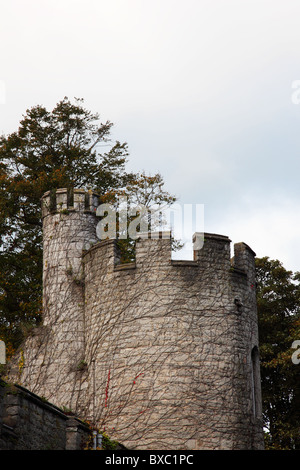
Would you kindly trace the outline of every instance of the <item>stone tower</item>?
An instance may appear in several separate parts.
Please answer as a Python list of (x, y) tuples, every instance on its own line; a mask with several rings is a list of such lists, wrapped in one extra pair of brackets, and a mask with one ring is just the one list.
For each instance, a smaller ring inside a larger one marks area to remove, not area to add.
[(134, 263), (120, 264), (116, 240), (96, 241), (96, 227), (98, 220), (96, 216), (97, 195), (79, 190), (69, 191), (63, 189), (43, 195), (44, 262), (44, 322), (22, 347), (11, 368), (11, 378), (61, 407), (71, 408), (80, 418), (89, 420), (130, 449), (263, 449), (255, 277), (254, 252), (244, 243), (234, 244), (234, 258), (230, 257), (230, 241), (227, 236), (205, 233), (203, 248), (194, 250), (194, 261), (175, 261), (171, 259), (171, 239), (164, 234), (141, 234), (136, 243), (136, 257)]
[(95, 227), (97, 223), (95, 213), (98, 202), (97, 196), (79, 189), (72, 191), (65, 189), (45, 193), (42, 199), (43, 237), (43, 319), (42, 326), (33, 330), (32, 334), (20, 350), (18, 362), (13, 361), (13, 376), (15, 380), (29, 389), (55, 403), (59, 403), (67, 409), (74, 410), (78, 408), (78, 402), (81, 383), (79, 371), (79, 366), (84, 356), (84, 293), (83, 288), (82, 253), (85, 248), (96, 241)]

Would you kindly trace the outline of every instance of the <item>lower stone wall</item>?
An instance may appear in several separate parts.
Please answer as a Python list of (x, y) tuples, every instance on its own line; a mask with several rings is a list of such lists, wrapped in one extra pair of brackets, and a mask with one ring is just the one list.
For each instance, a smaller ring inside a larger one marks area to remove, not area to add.
[(87, 442), (91, 435), (89, 427), (77, 418), (68, 416), (60, 409), (20, 386), (9, 384), (0, 379), (0, 450), (80, 450), (85, 448)]

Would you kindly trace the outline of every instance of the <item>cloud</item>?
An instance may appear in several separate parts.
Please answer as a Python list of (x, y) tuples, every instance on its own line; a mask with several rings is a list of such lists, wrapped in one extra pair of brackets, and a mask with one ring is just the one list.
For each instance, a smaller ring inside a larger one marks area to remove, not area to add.
[(223, 231), (232, 239), (233, 243), (242, 241), (250, 245), (258, 257), (262, 257), (267, 256), (272, 259), (279, 259), (287, 269), (294, 271), (299, 271), (300, 261), (300, 252), (298, 248), (299, 244), (300, 234), (299, 202), (282, 197), (279, 194), (278, 198), (271, 201), (265, 201), (253, 198), (254, 197), (241, 199), (240, 203), (233, 207), (229, 208), (224, 215), (220, 212), (216, 220), (208, 222), (208, 228), (213, 231), (216, 229)]
[[(261, 203), (261, 201), (241, 201), (241, 204), (224, 211), (220, 210), (213, 218), (206, 213), (206, 209), (204, 206), (204, 219), (203, 232), (216, 233), (223, 235), (227, 235), (232, 241), (231, 251), (233, 256), (233, 247), (234, 243), (243, 242), (247, 243), (255, 252), (258, 257), (262, 257), (267, 256), (271, 259), (277, 259), (282, 262), (285, 268), (294, 272), (299, 271), (300, 261), (300, 253), (299, 249), (300, 231), (299, 205), (292, 200), (278, 200), (271, 203)], [(187, 219), (187, 223), (183, 239), (185, 245), (183, 249), (173, 254), (174, 259), (192, 259), (192, 236), (195, 231), (192, 220)], [(182, 213), (184, 209), (182, 205)]]
[(62, 97), (83, 97), (87, 108), (100, 113), (102, 121), (108, 119), (115, 123), (113, 138), (128, 142), (130, 151), (129, 168), (153, 173), (159, 171), (164, 177), (167, 189), (178, 196), (181, 203), (204, 204), (207, 229), (253, 245), (254, 250), (286, 262), (295, 269), (300, 269), (296, 240), (299, 235), (298, 209), (300, 200), (298, 179), (300, 144), (299, 140), (300, 106), (292, 102), (293, 82), (300, 79), (299, 51), (300, 35), (299, 23), (300, 5), (298, 1), (290, 0), (288, 6), (280, 0), (185, 0), (153, 0), (149, 2), (138, 0), (63, 0), (27, 0), (12, 0), (1, 5), (2, 25), (0, 39), (3, 45), (0, 83), (5, 83), (5, 103), (0, 104), (0, 131), (7, 133), (15, 131), (22, 116), (28, 107), (41, 104), (51, 109)]

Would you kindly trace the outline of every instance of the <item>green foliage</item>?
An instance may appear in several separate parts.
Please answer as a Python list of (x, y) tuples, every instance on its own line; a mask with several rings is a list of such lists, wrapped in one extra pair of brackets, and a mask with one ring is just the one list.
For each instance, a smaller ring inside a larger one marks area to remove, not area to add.
[(163, 200), (171, 201), (171, 197), (162, 189), (163, 182), (158, 174), (153, 178), (126, 172), (128, 152), (127, 143), (112, 142), (110, 136), (112, 123), (108, 121), (101, 123), (98, 114), (94, 114), (84, 108), (82, 99), (76, 99), (73, 104), (66, 97), (50, 111), (39, 105), (27, 110), (17, 131), (7, 136), (0, 137), (0, 294), (0, 338), (6, 342), (9, 356), (17, 348), (23, 337), (22, 324), (38, 325), (41, 321), (42, 303), (42, 228), (40, 199), (46, 191), (61, 188), (78, 188), (95, 190), (100, 196), (102, 202), (113, 201), (118, 193), (137, 194), (143, 192), (147, 182), (151, 190), (146, 201), (157, 200), (159, 193)]
[[(123, 446), (121, 445), (116, 441), (110, 438), (105, 431), (102, 431), (98, 430), (92, 425), (88, 422), (84, 422), (90, 429), (90, 435), (88, 439), (84, 448), (84, 450), (89, 450), (87, 451), (96, 450), (119, 450), (123, 448)], [(96, 439), (96, 443), (94, 442), (95, 436), (94, 437), (94, 432), (98, 435), (102, 435), (102, 444), (100, 449), (98, 446), (98, 439)]]
[(261, 366), (263, 408), (264, 425), (266, 430), (265, 437), (265, 444), (267, 449), (300, 449), (300, 365), (295, 365), (291, 359), (293, 351), (291, 347), (293, 341), (300, 340), (300, 296), (299, 273), (294, 274), (286, 270), (278, 260), (271, 260), (267, 257), (256, 259), (257, 292), (259, 331)]
[(105, 432), (102, 432), (102, 449), (105, 450), (116, 450), (118, 447), (119, 446), (117, 441), (112, 440)]

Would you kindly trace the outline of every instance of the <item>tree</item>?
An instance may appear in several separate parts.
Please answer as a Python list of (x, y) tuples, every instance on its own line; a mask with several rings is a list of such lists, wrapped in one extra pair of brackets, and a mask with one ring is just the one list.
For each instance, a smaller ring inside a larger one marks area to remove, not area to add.
[[(119, 236), (118, 243), (120, 251), (122, 263), (132, 262), (135, 257), (135, 239), (131, 237), (129, 227), (130, 223), (135, 219), (137, 232), (143, 231), (144, 226), (149, 231), (161, 230), (166, 223), (164, 211), (176, 201), (175, 196), (171, 195), (163, 189), (164, 183), (162, 176), (158, 173), (152, 176), (142, 173), (132, 178), (124, 189), (108, 193), (106, 199), (115, 206), (118, 234), (123, 235), (119, 226), (126, 227), (126, 238)], [(121, 199), (125, 200), (126, 208), (126, 216), (125, 225), (121, 213), (119, 203)], [(176, 240), (172, 237), (172, 247), (173, 251), (180, 249), (183, 245), (180, 240)]]
[[(13, 351), (20, 343), (24, 335), (24, 330), (28, 325), (37, 325), (41, 319), (42, 263), (42, 227), (40, 201), (42, 195), (48, 190), (64, 187), (90, 189), (95, 190), (100, 196), (100, 201), (114, 201), (117, 194), (124, 192), (141, 192), (141, 182), (144, 177), (138, 174), (128, 173), (126, 169), (128, 147), (126, 143), (112, 142), (110, 135), (113, 124), (109, 121), (101, 123), (98, 114), (94, 114), (84, 108), (82, 99), (75, 99), (74, 104), (66, 97), (50, 111), (39, 105), (27, 110), (20, 123), (18, 131), (0, 138), (0, 234), (1, 238), (0, 253), (0, 336), (6, 341), (9, 351)], [(158, 174), (159, 184), (149, 198), (149, 203), (157, 199), (159, 191), (164, 199), (171, 203), (172, 197), (162, 189), (164, 180)]]
[(291, 358), (294, 351), (291, 347), (295, 340), (300, 340), (300, 273), (295, 274), (285, 269), (280, 261), (265, 257), (256, 259), (258, 312), (260, 345), (262, 389), (264, 426), (266, 430), (266, 449), (300, 449), (300, 383), (299, 379), (300, 365), (294, 364)]

